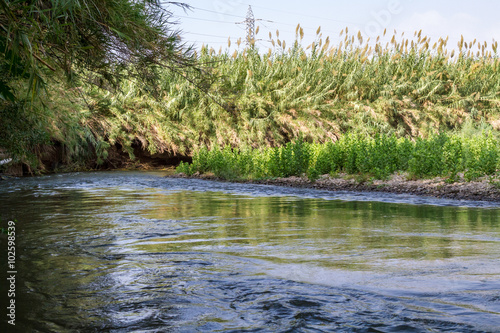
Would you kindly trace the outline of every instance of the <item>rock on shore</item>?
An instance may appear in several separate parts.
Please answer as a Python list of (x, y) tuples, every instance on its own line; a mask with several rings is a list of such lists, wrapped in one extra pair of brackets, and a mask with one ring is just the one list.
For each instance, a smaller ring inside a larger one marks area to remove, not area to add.
[[(485, 201), (500, 202), (500, 178), (484, 177), (474, 181), (464, 181), (463, 178), (456, 182), (452, 183), (447, 183), (444, 178), (437, 177), (431, 179), (409, 180), (405, 174), (396, 174), (392, 176), (387, 180), (377, 180), (357, 179), (356, 176), (349, 176), (342, 173), (335, 177), (328, 175), (324, 175), (315, 181), (310, 181), (306, 176), (300, 177), (275, 178), (271, 179), (242, 181), (249, 183), (320, 189), (324, 190), (343, 191), (354, 191), (377, 192), (400, 193), (428, 196), (461, 200)], [(191, 177), (196, 178), (216, 180), (222, 180), (211, 174), (196, 174)], [(188, 177), (182, 174), (179, 174), (175, 177)]]

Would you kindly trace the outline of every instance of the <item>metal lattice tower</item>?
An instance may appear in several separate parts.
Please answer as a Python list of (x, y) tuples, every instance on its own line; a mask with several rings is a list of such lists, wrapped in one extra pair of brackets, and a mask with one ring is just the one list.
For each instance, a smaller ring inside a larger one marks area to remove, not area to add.
[(246, 43), (247, 47), (253, 47), (253, 46), (255, 42), (255, 19), (251, 6), (249, 5), (246, 18), (244, 22), (239, 22), (236, 24), (246, 24), (247, 35), (246, 39)]
[(247, 36), (247, 46), (250, 46), (254, 44), (255, 40), (255, 20), (253, 12), (251, 6), (249, 5), (246, 18)]

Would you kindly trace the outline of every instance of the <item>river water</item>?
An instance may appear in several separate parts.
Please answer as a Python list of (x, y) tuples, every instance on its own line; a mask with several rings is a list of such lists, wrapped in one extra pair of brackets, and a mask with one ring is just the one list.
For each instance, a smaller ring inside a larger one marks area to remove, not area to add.
[[(494, 204), (397, 195), (338, 192), (182, 179), (164, 178), (162, 173), (118, 172), (100, 172), (57, 175), (0, 181), (0, 215), (2, 226), (9, 220), (16, 219), (16, 327), (8, 326), (2, 310), (4, 332), (367, 332), (500, 332), (500, 208)], [(3, 282), (0, 298), (4, 309), (7, 291)], [(5, 258), (6, 237), (2, 236), (0, 243)], [(7, 271), (6, 260), (1, 259), (2, 275)]]

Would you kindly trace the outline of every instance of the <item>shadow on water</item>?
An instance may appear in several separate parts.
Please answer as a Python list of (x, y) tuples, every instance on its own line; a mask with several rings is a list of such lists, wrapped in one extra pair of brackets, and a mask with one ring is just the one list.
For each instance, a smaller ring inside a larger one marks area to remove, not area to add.
[[(498, 332), (500, 327), (500, 210), (492, 204), (450, 201), (415, 197), (332, 192), (166, 178), (156, 173), (102, 173), (63, 175), (0, 182), (0, 220), (17, 219), (16, 330), (22, 332), (83, 332), (98, 331), (121, 332), (182, 332), (205, 331), (248, 332), (429, 332)], [(7, 240), (3, 236), (0, 243), (4, 255)], [(2, 273), (7, 271), (5, 261), (1, 261)], [(0, 297), (3, 310), (6, 297)], [(7, 294), (3, 283), (1, 295)]]

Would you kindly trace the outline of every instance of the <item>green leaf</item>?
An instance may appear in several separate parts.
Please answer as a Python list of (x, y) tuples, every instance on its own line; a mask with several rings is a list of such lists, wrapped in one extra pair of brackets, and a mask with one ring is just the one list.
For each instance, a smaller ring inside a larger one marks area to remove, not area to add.
[(4, 100), (5, 101), (9, 101), (14, 102), (16, 98), (15, 97), (13, 93), (11, 92), (12, 90), (5, 82), (1, 81), (0, 82), (0, 99)]

